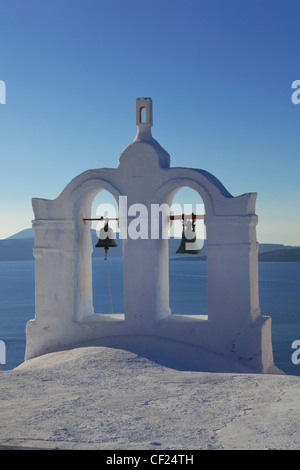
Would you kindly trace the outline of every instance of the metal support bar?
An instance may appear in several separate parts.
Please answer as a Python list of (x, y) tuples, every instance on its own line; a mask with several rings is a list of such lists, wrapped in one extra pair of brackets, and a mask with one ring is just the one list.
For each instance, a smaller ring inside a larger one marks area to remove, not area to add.
[(181, 220), (190, 219), (194, 220), (199, 219), (204, 219), (205, 216), (203, 215), (198, 215), (193, 213), (189, 215), (182, 214), (180, 215), (170, 215), (169, 218), (171, 220)]
[[(198, 215), (193, 213), (189, 215), (182, 214), (180, 215), (172, 215), (168, 216), (169, 220), (183, 220), (190, 219), (194, 220), (199, 219), (204, 219), (205, 215), (204, 214)], [(108, 220), (106, 221), (113, 220), (120, 220), (117, 218), (109, 218), (101, 216), (102, 217), (96, 218), (83, 218), (83, 221), (101, 221)]]
[(83, 218), (83, 221), (102, 221), (106, 220), (104, 221), (111, 220), (118, 220), (118, 218), (109, 218), (100, 216), (102, 217), (98, 218)]

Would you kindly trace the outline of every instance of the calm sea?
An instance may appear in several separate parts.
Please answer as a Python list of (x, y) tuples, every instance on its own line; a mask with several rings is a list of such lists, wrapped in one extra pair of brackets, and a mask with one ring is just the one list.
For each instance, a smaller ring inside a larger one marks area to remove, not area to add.
[[(268, 315), (272, 317), (272, 337), (274, 358), (276, 365), (287, 373), (300, 376), (300, 365), (293, 365), (291, 358), (293, 351), (291, 345), (293, 341), (300, 338), (300, 262), (259, 262), (259, 271), (260, 306), (263, 315)], [(23, 362), (25, 349), (25, 325), (28, 320), (34, 318), (34, 261), (16, 261), (14, 262), (0, 262), (0, 340), (4, 340), (6, 347), (6, 364), (0, 364), (2, 370), (9, 370)], [(187, 261), (170, 259), (170, 305), (173, 313), (184, 314), (207, 314), (207, 280), (206, 261)], [(106, 266), (105, 260), (96, 257), (93, 261), (93, 287), (95, 312), (111, 313)], [(110, 258), (109, 263), (109, 269), (114, 312), (119, 313), (123, 312), (122, 273), (122, 258)]]

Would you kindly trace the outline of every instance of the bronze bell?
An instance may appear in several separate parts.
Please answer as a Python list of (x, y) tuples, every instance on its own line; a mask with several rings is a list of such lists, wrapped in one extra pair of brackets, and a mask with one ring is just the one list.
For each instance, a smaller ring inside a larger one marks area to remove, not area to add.
[(201, 254), (201, 251), (198, 246), (196, 240), (195, 225), (194, 220), (192, 223), (188, 221), (185, 223), (183, 219), (182, 239), (180, 245), (176, 252), (176, 253), (181, 254)]
[(99, 238), (97, 244), (96, 243), (95, 247), (105, 248), (105, 259), (107, 259), (107, 252), (109, 248), (113, 247), (117, 247), (118, 245), (114, 239), (113, 236), (113, 230), (108, 226), (108, 222), (106, 222), (103, 228), (100, 229)]

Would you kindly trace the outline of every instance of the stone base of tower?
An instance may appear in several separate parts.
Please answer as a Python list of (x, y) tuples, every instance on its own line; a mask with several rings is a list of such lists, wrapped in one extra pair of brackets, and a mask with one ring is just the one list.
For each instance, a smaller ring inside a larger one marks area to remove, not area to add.
[[(164, 319), (138, 328), (126, 322), (122, 314), (104, 315), (96, 314), (80, 322), (67, 325), (44, 325), (35, 319), (27, 323), (26, 334), (26, 351), (25, 360), (59, 350), (84, 344), (101, 338), (118, 337), (131, 336), (131, 337), (150, 336), (163, 339), (177, 341), (182, 344), (186, 344), (187, 348), (192, 345), (199, 347), (199, 366), (204, 362), (206, 353), (209, 358), (213, 354), (216, 359), (214, 370), (224, 371), (224, 361), (228, 360), (228, 372), (242, 371), (249, 373), (283, 373), (274, 365), (271, 338), (271, 318), (262, 316), (246, 329), (235, 334), (223, 330), (218, 332), (211, 324), (205, 316), (171, 315)], [(193, 362), (197, 364), (197, 358), (193, 357)], [(218, 356), (220, 361), (220, 368), (218, 368)]]

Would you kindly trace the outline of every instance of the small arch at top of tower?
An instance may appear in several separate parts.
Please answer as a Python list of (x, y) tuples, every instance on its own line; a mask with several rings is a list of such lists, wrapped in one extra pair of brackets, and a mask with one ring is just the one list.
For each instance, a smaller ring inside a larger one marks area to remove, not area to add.
[(141, 125), (145, 125), (152, 126), (153, 122), (152, 113), (152, 99), (150, 98), (137, 98), (136, 101), (136, 124), (137, 126)]
[(140, 123), (146, 123), (147, 121), (147, 111), (145, 107), (141, 107), (140, 110), (140, 120), (139, 118)]

